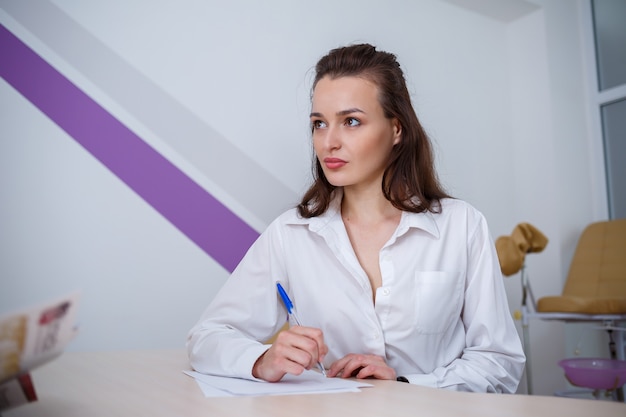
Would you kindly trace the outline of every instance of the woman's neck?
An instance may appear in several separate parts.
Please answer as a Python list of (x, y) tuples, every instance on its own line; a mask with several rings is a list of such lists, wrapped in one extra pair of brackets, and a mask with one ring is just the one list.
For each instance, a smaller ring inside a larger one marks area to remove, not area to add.
[(369, 224), (392, 219), (399, 219), (401, 211), (393, 206), (384, 196), (381, 189), (376, 190), (372, 189), (362, 190), (356, 190), (352, 188), (344, 188), (341, 209), (342, 217), (344, 221), (357, 222), (363, 224)]

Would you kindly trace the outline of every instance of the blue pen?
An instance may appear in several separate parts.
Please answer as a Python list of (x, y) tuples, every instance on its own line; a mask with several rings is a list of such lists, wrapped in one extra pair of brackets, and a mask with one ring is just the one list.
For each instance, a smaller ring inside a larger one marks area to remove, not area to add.
[[(288, 313), (293, 319), (296, 325), (302, 326), (298, 318), (294, 309), (294, 306), (292, 302), (284, 289), (280, 283), (281, 282), (276, 283), (279, 294), (286, 308)], [(326, 377), (326, 373), (323, 365), (318, 360), (318, 366), (322, 374)]]

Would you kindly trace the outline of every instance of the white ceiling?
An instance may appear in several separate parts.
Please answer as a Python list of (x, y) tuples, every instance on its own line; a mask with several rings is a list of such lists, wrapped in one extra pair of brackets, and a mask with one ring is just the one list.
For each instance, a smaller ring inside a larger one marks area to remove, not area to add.
[(537, 4), (524, 0), (441, 0), (451, 4), (476, 12), (493, 19), (507, 23), (517, 19), (540, 8)]

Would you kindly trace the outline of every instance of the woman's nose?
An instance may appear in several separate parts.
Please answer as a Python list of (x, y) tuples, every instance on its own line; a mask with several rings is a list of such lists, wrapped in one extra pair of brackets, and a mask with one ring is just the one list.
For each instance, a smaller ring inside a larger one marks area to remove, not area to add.
[(330, 150), (337, 149), (341, 147), (341, 140), (340, 133), (337, 128), (330, 126), (324, 130), (322, 141), (324, 147)]

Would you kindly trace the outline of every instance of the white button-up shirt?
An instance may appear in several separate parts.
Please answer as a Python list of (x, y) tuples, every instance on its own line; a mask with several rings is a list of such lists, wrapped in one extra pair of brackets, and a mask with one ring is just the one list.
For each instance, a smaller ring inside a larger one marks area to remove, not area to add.
[(270, 347), (262, 343), (279, 330), (287, 321), (287, 313), (277, 293), (276, 282), (280, 281), (292, 299), (302, 325), (322, 329), (329, 351), (324, 360), (324, 367), (350, 353), (381, 355), (398, 375), (405, 376), (411, 383), (458, 390), (484, 392), (515, 392), (523, 371), (525, 357), (508, 306), (497, 255), (483, 214), (462, 200), (443, 199), (441, 213), (403, 213), (398, 227), (380, 252), (381, 287), (377, 289), (374, 303), (370, 282), (353, 250), (340, 214), (340, 195), (323, 215), (308, 219), (299, 218), (295, 209), (286, 212), (275, 220), (257, 240), (190, 332), (187, 344), (191, 364), (199, 372), (253, 379), (251, 372), (256, 359)]

